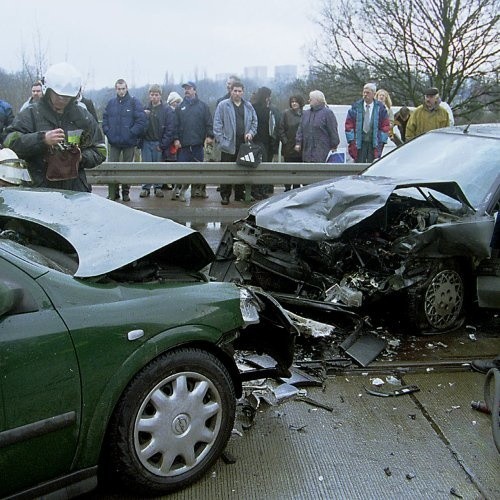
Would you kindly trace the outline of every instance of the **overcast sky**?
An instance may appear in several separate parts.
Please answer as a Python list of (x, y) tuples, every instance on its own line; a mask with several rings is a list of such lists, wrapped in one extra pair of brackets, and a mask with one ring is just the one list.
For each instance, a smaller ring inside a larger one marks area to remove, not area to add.
[(130, 86), (163, 82), (166, 70), (174, 82), (206, 76), (212, 78), (221, 73), (234, 73), (242, 75), (244, 66), (268, 66), (268, 76), (273, 76), (275, 65), (295, 64), (304, 72), (307, 62), (307, 50), (317, 33), (317, 27), (311, 20), (317, 0), (253, 0), (247, 3), (224, 0), (192, 0), (185, 2), (166, 0), (84, 0), (80, 2), (46, 2), (38, 0), (23, 0), (9, 3), (2, 8), (0, 38), (0, 44), (3, 48), (0, 67), (8, 72), (21, 70), (23, 54), (33, 62), (36, 47), (40, 47), (46, 55), (49, 64), (64, 61), (71, 63), (81, 71), (87, 88), (113, 87), (116, 78), (125, 78)]

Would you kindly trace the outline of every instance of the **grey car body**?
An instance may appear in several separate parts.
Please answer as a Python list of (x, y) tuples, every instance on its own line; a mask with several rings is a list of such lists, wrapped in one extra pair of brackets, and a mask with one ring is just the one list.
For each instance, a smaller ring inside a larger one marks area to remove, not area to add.
[(467, 298), (476, 300), (480, 291), (476, 285), (477, 278), (484, 273), (491, 274), (484, 306), (500, 308), (500, 285), (496, 277), (496, 261), (490, 258), (490, 243), (500, 196), (500, 125), (494, 124), (442, 129), (426, 134), (387, 155), (370, 166), (362, 175), (345, 177), (322, 182), (277, 195), (250, 208), (248, 218), (235, 223), (217, 251), (211, 274), (219, 279), (256, 284), (269, 291), (321, 302), (340, 304), (358, 309), (385, 300), (402, 299), (409, 325), (419, 330), (442, 331), (459, 324)]

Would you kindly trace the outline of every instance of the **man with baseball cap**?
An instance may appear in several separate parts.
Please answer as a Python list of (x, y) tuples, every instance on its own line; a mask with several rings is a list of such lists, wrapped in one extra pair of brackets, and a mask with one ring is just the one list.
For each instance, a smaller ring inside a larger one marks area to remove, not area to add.
[(440, 100), (439, 91), (436, 87), (432, 87), (425, 90), (424, 95), (424, 103), (415, 109), (411, 115), (406, 128), (406, 139), (410, 140), (428, 131), (449, 126), (450, 122), (449, 116), (447, 111), (439, 105)]
[[(208, 105), (198, 99), (196, 85), (193, 81), (188, 81), (182, 85), (185, 95), (183, 100), (179, 106), (175, 109), (176, 121), (174, 146), (178, 148), (177, 161), (182, 162), (203, 162), (204, 158), (204, 146), (205, 140), (211, 141), (213, 137), (212, 124), (212, 117)], [(186, 201), (185, 193), (190, 184), (183, 184), (179, 196), (179, 201)], [(200, 196), (200, 185), (197, 185), (198, 191), (193, 192), (193, 196), (197, 195)]]

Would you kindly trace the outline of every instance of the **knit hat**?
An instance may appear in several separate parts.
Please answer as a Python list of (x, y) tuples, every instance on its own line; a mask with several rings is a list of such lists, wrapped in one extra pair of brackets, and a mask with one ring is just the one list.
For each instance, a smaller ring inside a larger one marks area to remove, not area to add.
[(172, 103), (177, 101), (181, 102), (183, 100), (181, 96), (178, 93), (174, 91), (170, 92), (167, 98), (167, 104), (172, 104)]

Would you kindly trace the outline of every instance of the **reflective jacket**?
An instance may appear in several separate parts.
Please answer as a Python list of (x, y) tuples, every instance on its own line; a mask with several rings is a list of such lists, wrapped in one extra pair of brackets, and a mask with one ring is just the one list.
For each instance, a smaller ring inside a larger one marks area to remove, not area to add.
[[(84, 169), (93, 168), (102, 163), (106, 158), (106, 150), (101, 131), (91, 114), (74, 100), (67, 105), (62, 114), (56, 113), (51, 106), (47, 93), (41, 100), (29, 106), (17, 115), (12, 124), (7, 130), (8, 134), (3, 145), (14, 150), (19, 157), (27, 161), (30, 174), (32, 178), (34, 187), (48, 187), (58, 189), (66, 189), (76, 191), (91, 191)], [(78, 178), (60, 181), (47, 181), (46, 176), (46, 159), (49, 148), (44, 141), (44, 131), (61, 128), (66, 132), (76, 130), (83, 130), (80, 140), (81, 160), (78, 167)]]

